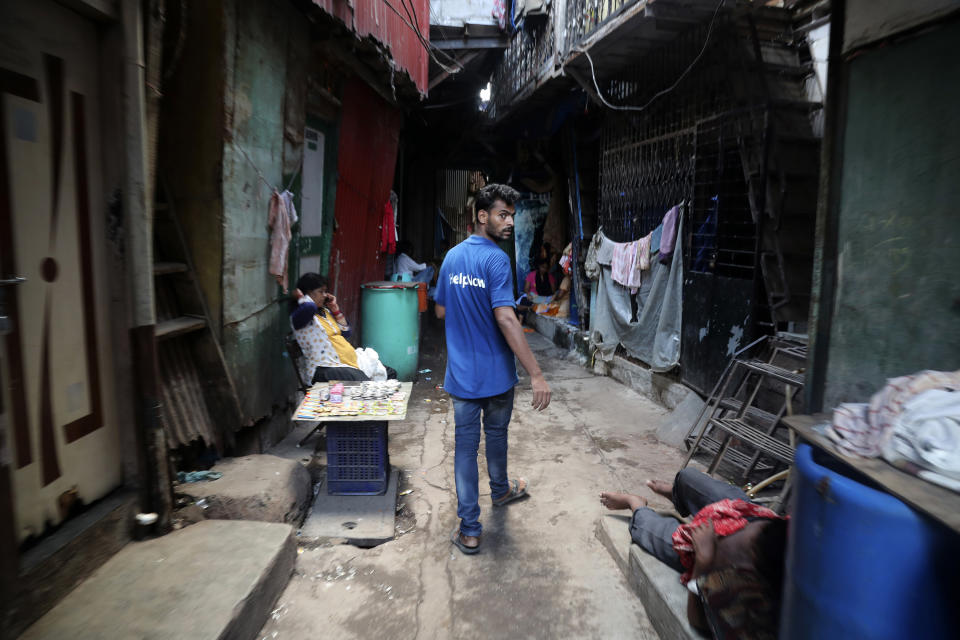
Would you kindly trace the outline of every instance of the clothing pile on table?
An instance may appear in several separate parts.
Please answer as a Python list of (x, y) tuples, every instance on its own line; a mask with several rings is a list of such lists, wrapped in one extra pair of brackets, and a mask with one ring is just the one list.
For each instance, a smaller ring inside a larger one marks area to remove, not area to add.
[(928, 370), (892, 379), (866, 403), (843, 403), (834, 409), (833, 419), (826, 432), (839, 451), (849, 455), (871, 458), (881, 457), (896, 467), (935, 484), (960, 492), (960, 371), (946, 372)]

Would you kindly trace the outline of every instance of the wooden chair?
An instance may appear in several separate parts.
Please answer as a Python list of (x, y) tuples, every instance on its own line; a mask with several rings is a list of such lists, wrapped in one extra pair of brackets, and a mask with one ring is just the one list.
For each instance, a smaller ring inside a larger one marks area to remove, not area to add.
[(284, 339), (284, 345), (295, 373), (296, 378), (298, 382), (298, 389), (304, 394), (309, 387), (303, 379), (298, 365), (299, 361), (303, 356), (302, 350), (293, 333), (291, 332), (286, 335)]
[[(303, 378), (300, 371), (299, 362), (303, 355), (301, 348), (292, 332), (286, 335), (284, 339), (284, 344), (285, 348), (295, 372), (299, 387), (298, 390), (305, 395), (310, 386)], [(326, 425), (322, 422), (318, 422), (298, 443), (298, 447), (302, 446), (306, 441)]]

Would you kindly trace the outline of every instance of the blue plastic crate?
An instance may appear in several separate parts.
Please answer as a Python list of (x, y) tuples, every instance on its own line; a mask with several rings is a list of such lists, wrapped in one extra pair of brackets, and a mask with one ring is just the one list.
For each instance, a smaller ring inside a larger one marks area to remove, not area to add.
[(382, 495), (386, 490), (389, 474), (389, 462), (387, 442), (387, 422), (368, 422), (364, 423), (332, 423), (327, 425), (327, 495)]

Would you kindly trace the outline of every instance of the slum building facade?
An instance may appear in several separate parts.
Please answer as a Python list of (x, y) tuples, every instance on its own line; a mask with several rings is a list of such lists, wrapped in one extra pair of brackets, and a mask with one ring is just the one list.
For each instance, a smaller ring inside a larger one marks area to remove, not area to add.
[[(440, 128), (459, 122), (454, 142), (406, 150), (433, 182), (433, 220), (409, 232), (440, 255), (449, 242), (440, 231), (455, 227), (454, 240), (468, 231), (471, 176), (476, 170), (546, 199), (534, 213), (541, 225), (528, 245), (547, 239), (556, 249), (571, 241), (584, 265), (590, 239), (600, 227), (612, 241), (635, 240), (655, 228), (667, 208), (684, 201), (682, 311), (678, 366), (667, 374), (706, 395), (736, 349), (775, 329), (809, 336), (804, 405), (811, 411), (866, 397), (887, 378), (925, 368), (956, 369), (955, 281), (942, 275), (956, 264), (952, 215), (949, 149), (955, 137), (946, 112), (956, 59), (939, 48), (956, 24), (956, 3), (844, 2), (838, 12), (829, 0), (771, 3), (569, 0), (552, 3), (528, 21), (518, 12), (499, 22), (474, 15), (450, 22), (458, 2), (444, 2), (431, 31), (433, 42), (463, 59), (466, 72), (445, 78), (432, 90), (423, 117)], [(490, 101), (458, 107), (489, 80)], [(588, 304), (570, 319), (589, 334), (592, 328)], [(579, 297), (589, 299), (590, 279), (580, 270)], [(580, 334), (585, 352), (591, 336)]]
[[(14, 636), (129, 540), (134, 513), (156, 512), (160, 532), (168, 527), (172, 505), (171, 474), (183, 464), (212, 463), (214, 456), (262, 451), (289, 431), (295, 380), (285, 349), (288, 292), (299, 273), (308, 269), (328, 275), (346, 313), (356, 319), (361, 281), (383, 279), (384, 260), (378, 249), (382, 219), (391, 189), (405, 105), (418, 103), (426, 92), (427, 52), (416, 31), (427, 31), (428, 2), (415, 0), (413, 19), (383, 3), (276, 0), (181, 3), (156, 0), (115, 3), (45, 1), (3, 4), (2, 115), (0, 182), (0, 314), (3, 318), (0, 358), (0, 583), (4, 625)], [(272, 274), (270, 204), (274, 191), (288, 190), (299, 217), (279, 234), (289, 238), (286, 271)]]
[[(518, 213), (515, 258), (519, 273), (532, 268), (532, 254), (545, 239), (557, 250), (571, 243), (574, 257), (572, 323), (583, 333), (592, 357), (609, 361), (615, 353), (625, 355), (707, 394), (732, 354), (758, 336), (778, 330), (806, 332), (810, 302), (824, 93), (824, 66), (815, 64), (814, 46), (822, 46), (829, 28), (829, 2), (768, 6), (749, 2), (609, 1), (569, 0), (550, 3), (546, 12), (513, 15), (501, 56), (490, 70), (490, 100), (480, 106), (475, 138), (457, 141), (467, 150), (444, 149), (434, 155), (447, 159), (434, 207), (451, 221), (452, 177), (463, 183), (470, 170), (483, 169), (495, 180), (509, 181), (526, 194)], [(644, 306), (645, 292), (618, 301), (626, 309), (596, 312), (606, 304), (601, 278), (584, 271), (590, 242), (599, 230), (609, 241), (624, 243), (642, 239), (656, 229), (673, 206), (681, 205), (678, 272), (672, 274), (668, 309), (653, 320), (668, 328), (655, 349), (649, 345), (651, 330), (636, 313)], [(490, 37), (461, 38), (459, 55), (478, 66), (467, 70), (485, 74), (484, 60), (468, 56), (496, 44)], [(440, 85), (427, 103), (440, 110), (459, 96)], [(434, 43), (443, 44), (456, 36), (448, 25), (434, 25)], [(463, 216), (470, 214), (465, 194), (459, 204)], [(421, 229), (422, 243), (431, 240)]]

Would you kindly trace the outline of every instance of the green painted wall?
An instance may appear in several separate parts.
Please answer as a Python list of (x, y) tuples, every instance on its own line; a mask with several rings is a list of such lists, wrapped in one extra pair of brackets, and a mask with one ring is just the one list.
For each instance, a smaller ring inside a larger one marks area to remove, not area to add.
[(246, 416), (255, 420), (270, 414), (274, 405), (283, 404), (294, 387), (292, 367), (283, 352), (283, 337), (289, 330), (285, 295), (268, 272), (269, 252), (268, 208), (272, 184), (282, 189), (299, 161), (297, 144), (285, 145), (285, 129), (303, 129), (305, 102), (287, 104), (285, 86), (299, 79), (305, 85), (310, 46), (307, 21), (285, 0), (262, 0), (254, 2), (231, 0), (226, 8), (226, 89), (225, 93), (226, 137), (223, 146), (223, 255), (222, 286), (223, 346)]
[(925, 369), (960, 369), (960, 128), (960, 59), (955, 50), (960, 37), (960, 22), (955, 21), (907, 40), (864, 52), (849, 62), (848, 104), (843, 142), (843, 163), (839, 212), (837, 291), (828, 356), (824, 407), (830, 407), (839, 401), (864, 401), (890, 377)]

